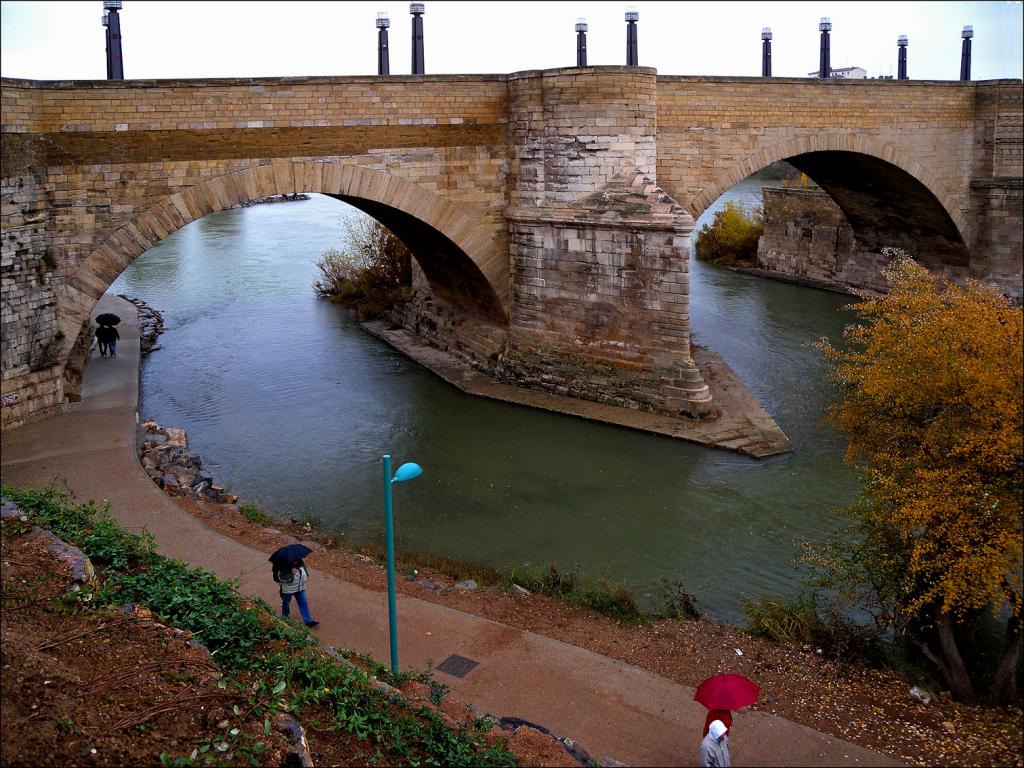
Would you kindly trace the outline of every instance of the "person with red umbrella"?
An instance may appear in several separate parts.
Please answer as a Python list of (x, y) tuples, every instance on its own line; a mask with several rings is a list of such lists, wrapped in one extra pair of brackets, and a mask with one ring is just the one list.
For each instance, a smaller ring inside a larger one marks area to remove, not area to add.
[[(702, 762), (705, 756), (705, 744), (708, 748), (709, 759), (721, 759), (720, 751), (724, 748), (724, 759), (728, 760), (728, 741), (727, 736), (732, 723), (732, 712), (756, 703), (760, 690), (759, 686), (742, 675), (734, 674), (720, 674), (703, 681), (695, 692), (694, 699), (709, 709), (703, 732), (704, 739), (701, 746)], [(720, 734), (709, 739), (709, 735), (714, 729), (715, 722), (722, 727)], [(717, 758), (712, 755), (718, 754)]]

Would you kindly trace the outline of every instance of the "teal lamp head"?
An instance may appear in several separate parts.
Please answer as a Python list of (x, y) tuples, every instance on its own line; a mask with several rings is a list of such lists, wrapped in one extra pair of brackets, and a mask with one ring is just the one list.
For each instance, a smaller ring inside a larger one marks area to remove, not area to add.
[(413, 479), (422, 474), (422, 469), (417, 463), (409, 462), (400, 466), (395, 473), (392, 479), (392, 483), (405, 481)]

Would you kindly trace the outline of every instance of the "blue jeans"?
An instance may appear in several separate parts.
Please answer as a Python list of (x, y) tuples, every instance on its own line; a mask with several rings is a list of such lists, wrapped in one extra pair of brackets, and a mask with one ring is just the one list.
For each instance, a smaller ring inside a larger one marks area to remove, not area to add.
[(290, 608), (291, 598), (294, 596), (298, 605), (300, 613), (305, 624), (311, 623), (312, 619), (310, 615), (307, 598), (305, 589), (296, 593), (287, 593), (282, 595), (282, 615), (287, 619), (290, 615)]
[(117, 339), (112, 339), (107, 342), (108, 351), (111, 356), (116, 356), (116, 349)]

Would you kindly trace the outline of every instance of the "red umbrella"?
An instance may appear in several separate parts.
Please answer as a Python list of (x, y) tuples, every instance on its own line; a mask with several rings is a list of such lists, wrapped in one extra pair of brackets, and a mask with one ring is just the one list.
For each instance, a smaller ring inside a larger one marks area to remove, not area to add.
[(759, 686), (742, 675), (734, 674), (720, 674), (706, 680), (700, 684), (695, 693), (694, 699), (709, 709), (724, 709), (736, 711), (755, 703), (758, 699), (760, 690)]

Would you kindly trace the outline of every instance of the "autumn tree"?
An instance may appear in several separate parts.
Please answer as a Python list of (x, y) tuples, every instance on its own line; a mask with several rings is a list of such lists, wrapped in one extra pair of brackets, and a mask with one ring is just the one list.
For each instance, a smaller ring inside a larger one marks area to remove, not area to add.
[[(864, 485), (858, 501), (847, 511), (851, 528), (818, 553), (816, 564), (826, 583), (870, 608), (882, 626), (903, 632), (939, 670), (953, 694), (962, 701), (974, 701), (985, 685), (990, 698), (1003, 703), (1017, 698), (1016, 673), (1021, 646), (1022, 573), (1022, 311), (994, 290), (971, 281), (963, 288), (947, 283), (893, 248), (887, 255), (894, 257), (886, 271), (889, 293), (881, 298), (864, 298), (853, 307), (860, 321), (846, 329), (841, 347), (819, 341), (841, 395), (829, 416), (848, 437), (847, 459), (863, 474)], [(980, 670), (973, 655), (964, 653), (986, 611), (1007, 620), (1004, 645), (994, 669)]]

